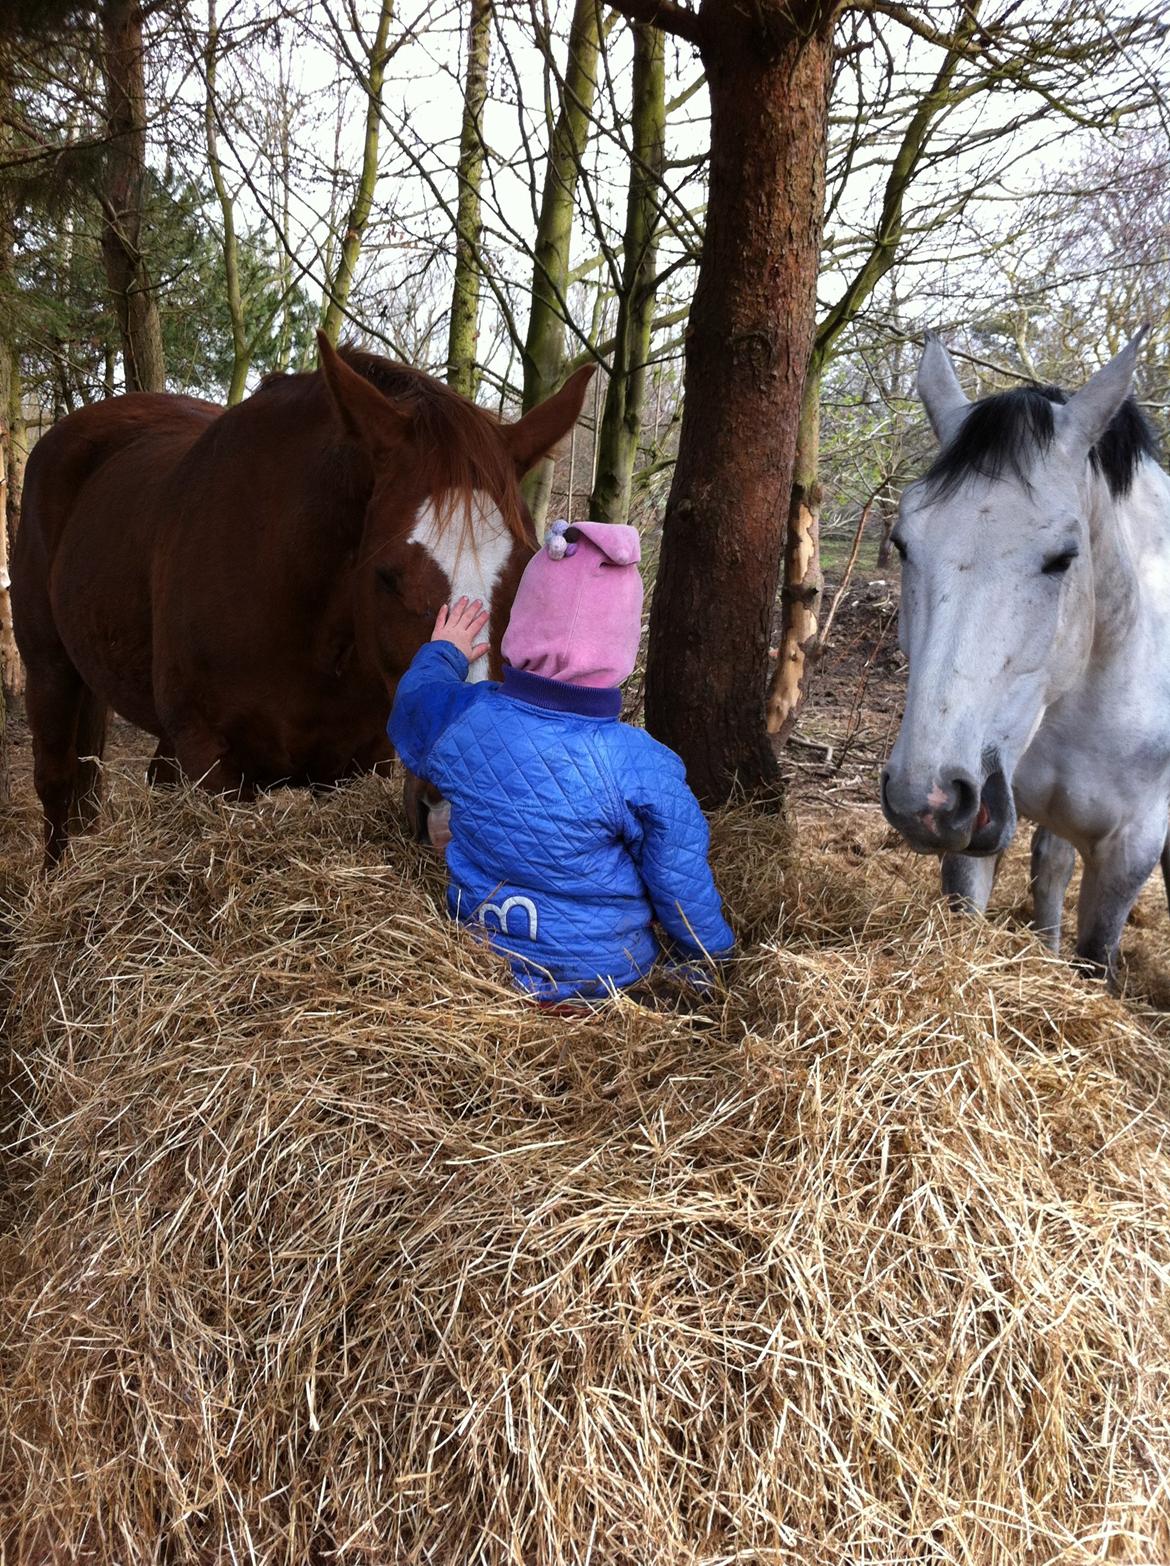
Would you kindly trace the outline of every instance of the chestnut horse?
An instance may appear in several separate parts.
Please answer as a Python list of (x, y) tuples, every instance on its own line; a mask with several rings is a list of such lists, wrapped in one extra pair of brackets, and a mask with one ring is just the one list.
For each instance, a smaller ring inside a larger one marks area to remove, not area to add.
[(578, 371), (560, 391), (515, 423), (507, 425), (420, 371), (356, 350), (335, 351), (322, 336), (318, 371), (270, 378), (252, 397), (231, 409), (182, 396), (136, 393), (77, 410), (48, 431), (31, 454), (11, 570), (16, 639), (25, 662), (36, 788), (44, 810), (47, 863), (58, 861), (71, 830), (86, 825), (96, 809), (108, 708), (157, 737), (151, 780), (187, 779), (244, 795), (279, 784), (327, 786), (391, 760), (385, 725), (397, 683), (445, 602), (464, 593), (489, 607), (493, 669), (520, 573), (536, 541), (517, 481), (560, 440), (578, 418), (591, 370)]

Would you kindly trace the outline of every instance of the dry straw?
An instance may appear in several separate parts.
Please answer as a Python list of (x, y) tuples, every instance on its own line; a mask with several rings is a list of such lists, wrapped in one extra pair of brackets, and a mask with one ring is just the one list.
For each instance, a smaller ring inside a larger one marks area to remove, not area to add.
[(189, 796), (156, 801), (130, 789), (61, 875), (14, 908), (9, 1037), (15, 1060), (8, 1169), (17, 1211), (0, 1317), (0, 1485), (8, 1563), (483, 1562), (493, 1566), (910, 1563), (1035, 1566), (1048, 1562), (1170, 1561), (1170, 1166), (1160, 1040), (1150, 1020), (1082, 983), (1011, 930), (963, 925), (927, 903), (902, 857), (872, 853), (874, 831), (810, 828), (794, 856), (776, 822), (735, 811), (716, 825), (718, 871), (748, 946), (725, 991), (696, 1009), (620, 1000), (585, 1020), (544, 1015), (512, 995), (501, 967), (439, 916), (437, 870), (397, 832), (393, 796), (371, 781), (323, 802), (287, 798), (244, 809)]

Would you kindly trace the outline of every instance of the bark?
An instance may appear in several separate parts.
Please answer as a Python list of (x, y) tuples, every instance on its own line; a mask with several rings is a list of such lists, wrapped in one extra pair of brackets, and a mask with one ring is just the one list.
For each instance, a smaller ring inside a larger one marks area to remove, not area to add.
[[(599, 0), (575, 0), (560, 111), (552, 133), (535, 244), (530, 315), (524, 350), (523, 411), (529, 411), (557, 389), (565, 373), (565, 324), (574, 205), (581, 162), (586, 146), (597, 83), (601, 25)], [(543, 529), (555, 469), (552, 455), (536, 465), (524, 483), (526, 497), (538, 530)]]
[(884, 569), (891, 564), (892, 546), (892, 532), (897, 519), (897, 511), (888, 509), (883, 513), (880, 539), (876, 559), (876, 565), (878, 569)]
[[(5, 584), (0, 590), (0, 684), (9, 696), (22, 694), (25, 686), (24, 671), (14, 636), (7, 579), (11, 546), (19, 525), (24, 473), (28, 457), (28, 432), (22, 411), (22, 385), (18, 356), (13, 352), (10, 361), (8, 409), (3, 431), (6, 496), (4, 504), (0, 506), (0, 517), (6, 518), (7, 526), (0, 540), (0, 582)], [(0, 367), (0, 387), (3, 383), (4, 373)]]
[(834, 621), (840, 605), (849, 587), (853, 571), (860, 553), (863, 537), (869, 520), (875, 496), (871, 495), (866, 501), (860, 513), (849, 555), (828, 611), (818, 631), (815, 653), (819, 657), (827, 646)]
[(459, 154), (455, 265), (447, 360), (447, 381), (453, 388), (474, 401), (480, 376), (477, 361), (479, 298), (479, 250), (481, 239), (481, 188), (484, 163), (483, 114), (487, 93), (494, 0), (470, 0), (464, 110)]
[(0, 706), (0, 806), (8, 805), (11, 798), (7, 722), (8, 694), (11, 687), (8, 680), (9, 649), (15, 655), (15, 645), (12, 624), (9, 568), (8, 491), (8, 440), (4, 437), (0, 442), (0, 677)]
[[(12, 624), (9, 566), (10, 453), (12, 449), (11, 424), (13, 354), (10, 340), (6, 337), (0, 343), (0, 806), (10, 802), (10, 777), (8, 764), (7, 719), (8, 698), (18, 682), (19, 664)], [(9, 247), (5, 253), (0, 253), (0, 271), (10, 269), (11, 251)], [(9, 224), (6, 237), (10, 240), (12, 231)], [(0, 195), (6, 209), (10, 204)], [(4, 244), (4, 235), (0, 233), (0, 245)]]
[(660, 31), (643, 23), (634, 25), (633, 99), (631, 121), (632, 147), (618, 317), (602, 422), (597, 470), (589, 511), (590, 518), (623, 524), (628, 518), (632, 480), (642, 422), (656, 292), (658, 201), (665, 154), (665, 39)]
[(368, 75), (366, 80), (367, 106), (362, 165), (356, 193), (349, 212), (335, 272), (328, 281), (322, 328), (332, 344), (336, 345), (350, 294), (364, 235), (372, 208), (377, 179), (382, 100), (386, 63), (390, 53), (388, 39), (393, 18), (394, 0), (382, 0), (376, 34), (368, 55)]
[(793, 729), (808, 688), (809, 671), (805, 664), (814, 649), (823, 580), (820, 567), (819, 530), (820, 489), (817, 480), (819, 452), (819, 412), (811, 403), (818, 402), (824, 366), (835, 342), (892, 267), (902, 241), (905, 199), (920, 166), (936, 121), (949, 105), (956, 69), (969, 48), (982, 0), (969, 0), (956, 35), (933, 81), (907, 123), (887, 176), (882, 206), (872, 246), (846, 290), (819, 325), (804, 394), (799, 445), (785, 545), (779, 650), (767, 700), (767, 729), (781, 747)]
[(710, 193), (698, 281), (690, 317), (685, 364), (685, 400), (678, 457), (664, 524), (661, 560), (651, 615), (646, 694), (647, 727), (683, 757), (692, 787), (706, 804), (719, 804), (739, 788), (752, 795), (779, 795), (779, 768), (765, 729), (764, 699), (769, 641), (806, 371), (813, 343), (815, 291), (822, 228), (832, 16), (829, 6), (763, 6), (732, 13), (716, 0), (703, 0), (701, 37), (711, 102)]
[(232, 368), (227, 398), (228, 406), (242, 400), (251, 359), (251, 348), (248, 341), (240, 282), (238, 245), (234, 219), (234, 201), (227, 187), (219, 154), (216, 120), (216, 72), (219, 32), (216, 13), (216, 0), (208, 0), (208, 33), (205, 57), (205, 127), (208, 163), (222, 218), (225, 289), (230, 318), (233, 352)]
[(102, 249), (106, 276), (121, 338), (126, 391), (162, 391), (166, 388), (163, 343), (157, 302), (140, 245), (147, 172), (143, 15), (139, 0), (103, 0), (101, 13), (103, 65), (105, 79), (107, 147), (102, 190)]
[[(12, 186), (0, 180), (0, 804), (7, 804), (10, 798), (6, 721), (9, 696), (21, 687), (21, 666), (13, 632), (9, 568), (9, 549), (15, 512), (11, 479), (16, 466), (17, 444), (15, 425), (19, 420), (20, 390), (12, 310), (16, 295), (14, 268), (16, 210)], [(7, 101), (4, 61), (0, 57), (0, 104)], [(10, 130), (0, 122), (0, 154), (10, 142)]]
[[(291, 98), (285, 71), (283, 50), (279, 50), (277, 59), (278, 119), (276, 138), (277, 146), (276, 178), (278, 182), (270, 198), (272, 207), (279, 212), (280, 236), (291, 234), (291, 193), (292, 183), (290, 141)], [(277, 339), (274, 369), (284, 373), (290, 368), (292, 343), (292, 307), (293, 279), (291, 258), (286, 244), (278, 242), (276, 248), (276, 275), (281, 298), (280, 323)]]
[(819, 533), (821, 487), (818, 481), (821, 377), (821, 361), (814, 352), (803, 393), (784, 547), (781, 628), (777, 660), (766, 707), (767, 731), (781, 746), (791, 733), (806, 693), (810, 669), (809, 659), (816, 641), (823, 580), (820, 564)]

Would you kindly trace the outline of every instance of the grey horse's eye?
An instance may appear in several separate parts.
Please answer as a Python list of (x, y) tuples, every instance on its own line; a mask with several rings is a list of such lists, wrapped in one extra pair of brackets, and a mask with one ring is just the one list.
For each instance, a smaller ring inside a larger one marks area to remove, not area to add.
[(891, 536), (891, 542), (903, 563), (907, 557), (907, 548), (905, 542), (900, 538), (896, 536)]
[(1079, 552), (1076, 548), (1071, 548), (1046, 558), (1041, 569), (1044, 575), (1061, 575), (1066, 572), (1077, 557)]

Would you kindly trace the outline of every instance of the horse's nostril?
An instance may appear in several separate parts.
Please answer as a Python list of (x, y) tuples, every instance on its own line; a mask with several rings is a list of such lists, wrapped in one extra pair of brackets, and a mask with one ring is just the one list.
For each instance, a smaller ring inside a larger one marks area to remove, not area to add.
[(974, 814), (977, 803), (977, 793), (974, 784), (965, 777), (952, 778), (950, 786), (954, 796), (954, 803), (952, 807), (952, 815), (959, 820)]

